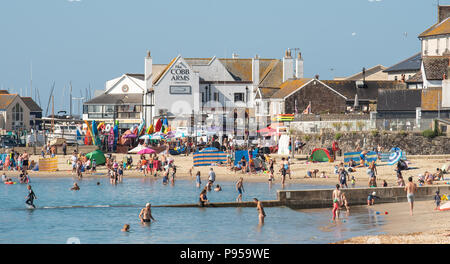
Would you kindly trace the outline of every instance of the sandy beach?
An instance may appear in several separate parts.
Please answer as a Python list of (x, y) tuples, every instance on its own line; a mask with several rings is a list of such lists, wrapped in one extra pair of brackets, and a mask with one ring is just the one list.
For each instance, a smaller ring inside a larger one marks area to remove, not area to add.
[[(305, 155), (297, 155), (291, 162), (291, 180), (287, 176), (286, 183), (295, 183), (315, 185), (322, 185), (333, 186), (338, 183), (337, 175), (334, 174), (334, 166), (343, 161), (343, 157), (338, 157), (335, 162), (312, 163), (307, 161)], [(402, 172), (405, 180), (410, 176), (415, 177), (427, 171), (432, 173), (436, 173), (436, 168), (441, 168), (445, 164), (450, 164), (450, 155), (444, 156), (428, 156), (408, 157), (409, 167), (413, 169)], [(235, 181), (244, 176), (244, 181), (255, 182), (266, 182), (269, 176), (267, 173), (251, 174), (244, 174), (240, 172), (232, 172), (224, 166), (213, 166), (216, 176), (219, 181)], [(210, 168), (209, 166), (193, 168), (193, 160), (192, 155), (186, 156), (171, 156), (175, 161), (177, 168), (177, 179), (194, 179), (189, 172), (192, 168), (193, 177), (196, 171), (200, 171), (203, 178), (206, 177)], [(49, 172), (29, 171), (31, 177), (35, 176), (44, 177), (64, 177), (71, 176), (66, 173), (71, 171), (71, 166), (68, 162), (71, 155), (57, 155), (58, 159), (58, 172)], [(388, 186), (396, 185), (396, 179), (395, 166), (391, 166), (381, 164), (377, 166), (377, 182), (380, 187), (384, 179), (388, 182)], [(366, 172), (366, 168), (356, 168), (357, 171), (349, 173), (350, 176), (354, 176), (356, 180), (356, 186), (363, 187), (367, 187), (369, 178)], [(276, 160), (275, 169), (275, 182), (280, 181), (281, 174), (279, 172), (282, 156), (278, 155), (270, 155)], [(125, 170), (124, 177), (145, 177), (134, 168), (130, 170)], [(318, 178), (305, 178), (307, 170), (319, 169)], [(98, 173), (106, 173), (105, 166), (98, 166), (96, 177), (99, 177)], [(132, 154), (133, 161), (133, 165), (136, 165), (140, 155)], [(112, 154), (120, 162), (125, 154)], [(319, 178), (321, 171), (325, 172), (328, 178)], [(32, 155), (30, 160), (38, 160), (40, 156)], [(18, 172), (6, 172), (12, 176), (18, 175)], [(436, 182), (436, 184), (445, 184), (450, 181), (446, 181)], [(83, 177), (90, 177), (91, 173), (84, 173)], [(445, 178), (450, 178), (450, 174), (444, 174)]]
[(382, 228), (386, 234), (374, 236), (366, 236), (356, 237), (336, 243), (339, 244), (450, 244), (450, 225), (447, 223), (450, 216), (450, 211), (442, 211), (434, 210), (434, 205), (433, 201), (420, 201), (415, 203), (414, 210), (414, 216), (409, 215), (409, 203), (393, 203), (373, 205), (372, 209), (376, 211), (389, 212), (389, 214), (384, 216), (386, 221)]
[[(377, 204), (373, 206), (373, 210), (390, 212), (385, 217), (387, 223), (383, 227), (384, 235), (356, 237), (338, 243), (450, 243), (450, 229), (448, 222), (450, 211), (442, 212), (434, 210), (433, 200), (416, 202), (414, 217), (409, 216), (409, 208), (407, 203), (401, 203)], [(339, 182), (334, 172), (334, 166), (343, 161), (343, 157), (339, 157), (335, 162), (319, 163), (308, 162), (305, 155), (299, 155), (291, 162), (292, 179), (287, 178), (285, 182), (314, 185), (333, 186)], [(409, 167), (414, 168), (403, 172), (405, 180), (411, 175), (416, 182), (418, 174), (422, 174), (426, 171), (434, 173), (436, 169), (450, 163), (450, 155), (445, 156), (408, 156)], [(210, 167), (200, 167), (192, 169), (192, 177), (189, 172), (193, 164), (193, 160), (192, 156), (173, 156), (177, 170), (177, 179), (194, 180), (196, 171), (200, 171), (202, 178), (206, 178)], [(239, 172), (235, 173), (225, 167), (214, 166), (217, 181), (236, 181), (242, 176), (245, 182), (267, 182), (269, 175), (265, 173), (255, 174), (243, 174)], [(72, 177), (71, 166), (68, 162), (70, 155), (64, 156), (58, 155), (58, 172), (45, 172), (29, 171), (30, 177)], [(377, 180), (379, 187), (385, 179), (390, 187), (396, 184), (395, 166), (384, 165), (380, 164), (377, 168), (378, 172)], [(368, 178), (365, 168), (358, 168), (356, 172), (352, 172), (349, 176), (355, 176), (357, 187), (368, 187)], [(305, 178), (307, 170), (315, 169), (325, 172), (328, 178)], [(93, 175), (85, 172), (82, 177), (106, 177), (106, 170), (104, 166), (98, 166), (97, 172)], [(275, 173), (275, 182), (280, 182), (280, 175), (279, 170), (282, 156), (272, 155), (276, 160)], [(130, 170), (125, 170), (124, 177), (145, 177), (134, 168)], [(433, 184), (447, 184), (450, 180), (450, 174), (443, 174), (447, 180), (437, 182)], [(16, 177), (19, 172), (6, 172), (8, 176)], [(134, 166), (139, 158), (139, 155), (132, 155)], [(115, 158), (121, 161), (124, 154), (114, 154)], [(38, 160), (39, 156), (32, 155), (31, 160)]]

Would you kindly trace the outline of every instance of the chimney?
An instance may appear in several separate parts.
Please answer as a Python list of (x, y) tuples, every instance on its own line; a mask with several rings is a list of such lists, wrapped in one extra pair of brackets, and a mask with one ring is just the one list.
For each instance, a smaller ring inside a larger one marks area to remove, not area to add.
[(260, 70), (259, 57), (257, 54), (252, 60), (252, 81), (255, 86), (259, 85), (260, 79)]
[(294, 71), (293, 58), (291, 57), (291, 53), (290, 49), (287, 49), (285, 55), (283, 59), (283, 82), (287, 81), (289, 79), (294, 78)]
[(299, 52), (296, 59), (296, 76), (294, 76), (298, 79), (303, 78), (304, 76), (303, 59), (301, 56), (301, 53)]
[(145, 58), (145, 76), (144, 74), (145, 82), (145, 87), (147, 91), (151, 89), (152, 87), (152, 60), (150, 52), (151, 51), (147, 51), (147, 55)]
[(315, 76), (315, 79), (319, 80), (319, 75), (317, 73)]

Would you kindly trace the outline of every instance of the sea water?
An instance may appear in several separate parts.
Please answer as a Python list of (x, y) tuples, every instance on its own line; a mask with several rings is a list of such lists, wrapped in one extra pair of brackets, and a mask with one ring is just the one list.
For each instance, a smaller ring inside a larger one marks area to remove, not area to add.
[[(161, 178), (125, 178), (122, 183), (111, 185), (108, 178), (103, 177), (78, 180), (66, 176), (61, 178), (33, 178), (30, 184), (37, 197), (35, 201), (36, 209), (27, 209), (24, 198), (28, 193), (25, 184), (6, 185), (0, 183), (0, 243), (98, 243), (255, 243), (328, 243), (356, 236), (380, 233), (380, 227), (383, 223), (383, 216), (377, 215), (365, 209), (352, 210), (351, 215), (347, 216), (343, 213), (339, 223), (331, 223), (331, 210), (317, 210), (306, 212), (283, 207), (265, 207), (266, 216), (264, 226), (258, 225), (258, 214), (255, 208), (204, 208), (156, 207), (152, 208), (152, 214), (157, 221), (150, 224), (142, 225), (137, 215), (147, 202), (158, 205), (197, 203), (200, 191), (193, 180), (177, 180), (174, 185), (163, 185)], [(261, 200), (276, 200), (276, 191), (282, 189), (280, 184), (244, 182), (243, 201), (251, 201), (255, 197)], [(234, 202), (238, 194), (234, 182), (215, 182), (223, 187), (221, 192), (208, 192), (207, 196), (210, 202)], [(291, 184), (286, 184), (285, 189), (294, 190), (331, 187)], [(80, 191), (69, 191), (75, 181), (79, 183)], [(120, 232), (124, 224), (130, 224), (130, 232)]]

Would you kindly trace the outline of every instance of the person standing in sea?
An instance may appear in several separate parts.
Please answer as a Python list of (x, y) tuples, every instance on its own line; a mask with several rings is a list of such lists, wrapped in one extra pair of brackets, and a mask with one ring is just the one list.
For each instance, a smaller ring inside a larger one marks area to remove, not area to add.
[(36, 200), (37, 198), (30, 185), (27, 185), (27, 190), (28, 188), (29, 193), (26, 197), (26, 199), (27, 199), (25, 203), (33, 208), (35, 208), (34, 202), (35, 198)]
[(243, 178), (241, 177), (236, 184), (236, 189), (238, 192), (238, 196), (236, 200), (238, 202), (242, 202), (242, 194), (244, 190), (243, 183)]
[(264, 223), (264, 219), (266, 216), (263, 206), (261, 201), (260, 201), (256, 198), (254, 198), (254, 200), (257, 205), (256, 205), (257, 207), (259, 222), (260, 225), (263, 225)]
[(417, 190), (417, 186), (413, 181), (412, 177), (410, 177), (408, 178), (408, 182), (406, 185), (404, 189), (407, 193), (407, 199), (410, 205), (410, 213), (411, 217), (413, 215), (414, 199), (415, 193)]
[(139, 215), (139, 217), (141, 221), (141, 223), (149, 223), (152, 221), (150, 220), (156, 221), (153, 217), (151, 211), (151, 204), (149, 203), (147, 203), (145, 208), (142, 209)]
[(333, 192), (332, 194), (333, 206), (332, 212), (333, 214), (332, 220), (335, 221), (337, 216), (338, 218), (339, 216), (339, 207), (341, 203), (341, 196), (340, 185), (338, 184), (336, 184), (336, 188)]
[(216, 176), (214, 171), (213, 168), (210, 168), (209, 176), (208, 180), (212, 182), (213, 184), (215, 181)]

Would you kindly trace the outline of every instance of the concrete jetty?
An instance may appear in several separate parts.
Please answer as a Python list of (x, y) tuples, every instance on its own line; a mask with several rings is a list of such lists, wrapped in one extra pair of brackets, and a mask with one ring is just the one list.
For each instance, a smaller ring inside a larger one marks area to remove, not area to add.
[[(316, 189), (312, 190), (277, 190), (277, 200), (270, 200), (262, 201), (264, 207), (273, 207), (286, 206), (295, 209), (328, 208), (332, 208), (332, 193), (334, 189)], [(406, 193), (403, 187), (378, 187), (376, 188), (345, 188), (340, 190), (345, 194), (350, 206), (355, 205), (366, 205), (368, 195), (374, 191), (379, 198), (374, 201), (378, 204), (383, 203), (407, 202)], [(415, 197), (415, 201), (426, 200), (433, 200), (436, 191), (439, 190), (441, 194), (450, 194), (450, 185), (432, 185), (428, 186), (418, 187)], [(256, 207), (255, 203), (250, 200), (245, 202), (232, 202), (210, 203), (203, 207)], [(197, 203), (192, 204), (157, 205), (152, 207), (202, 207)]]

